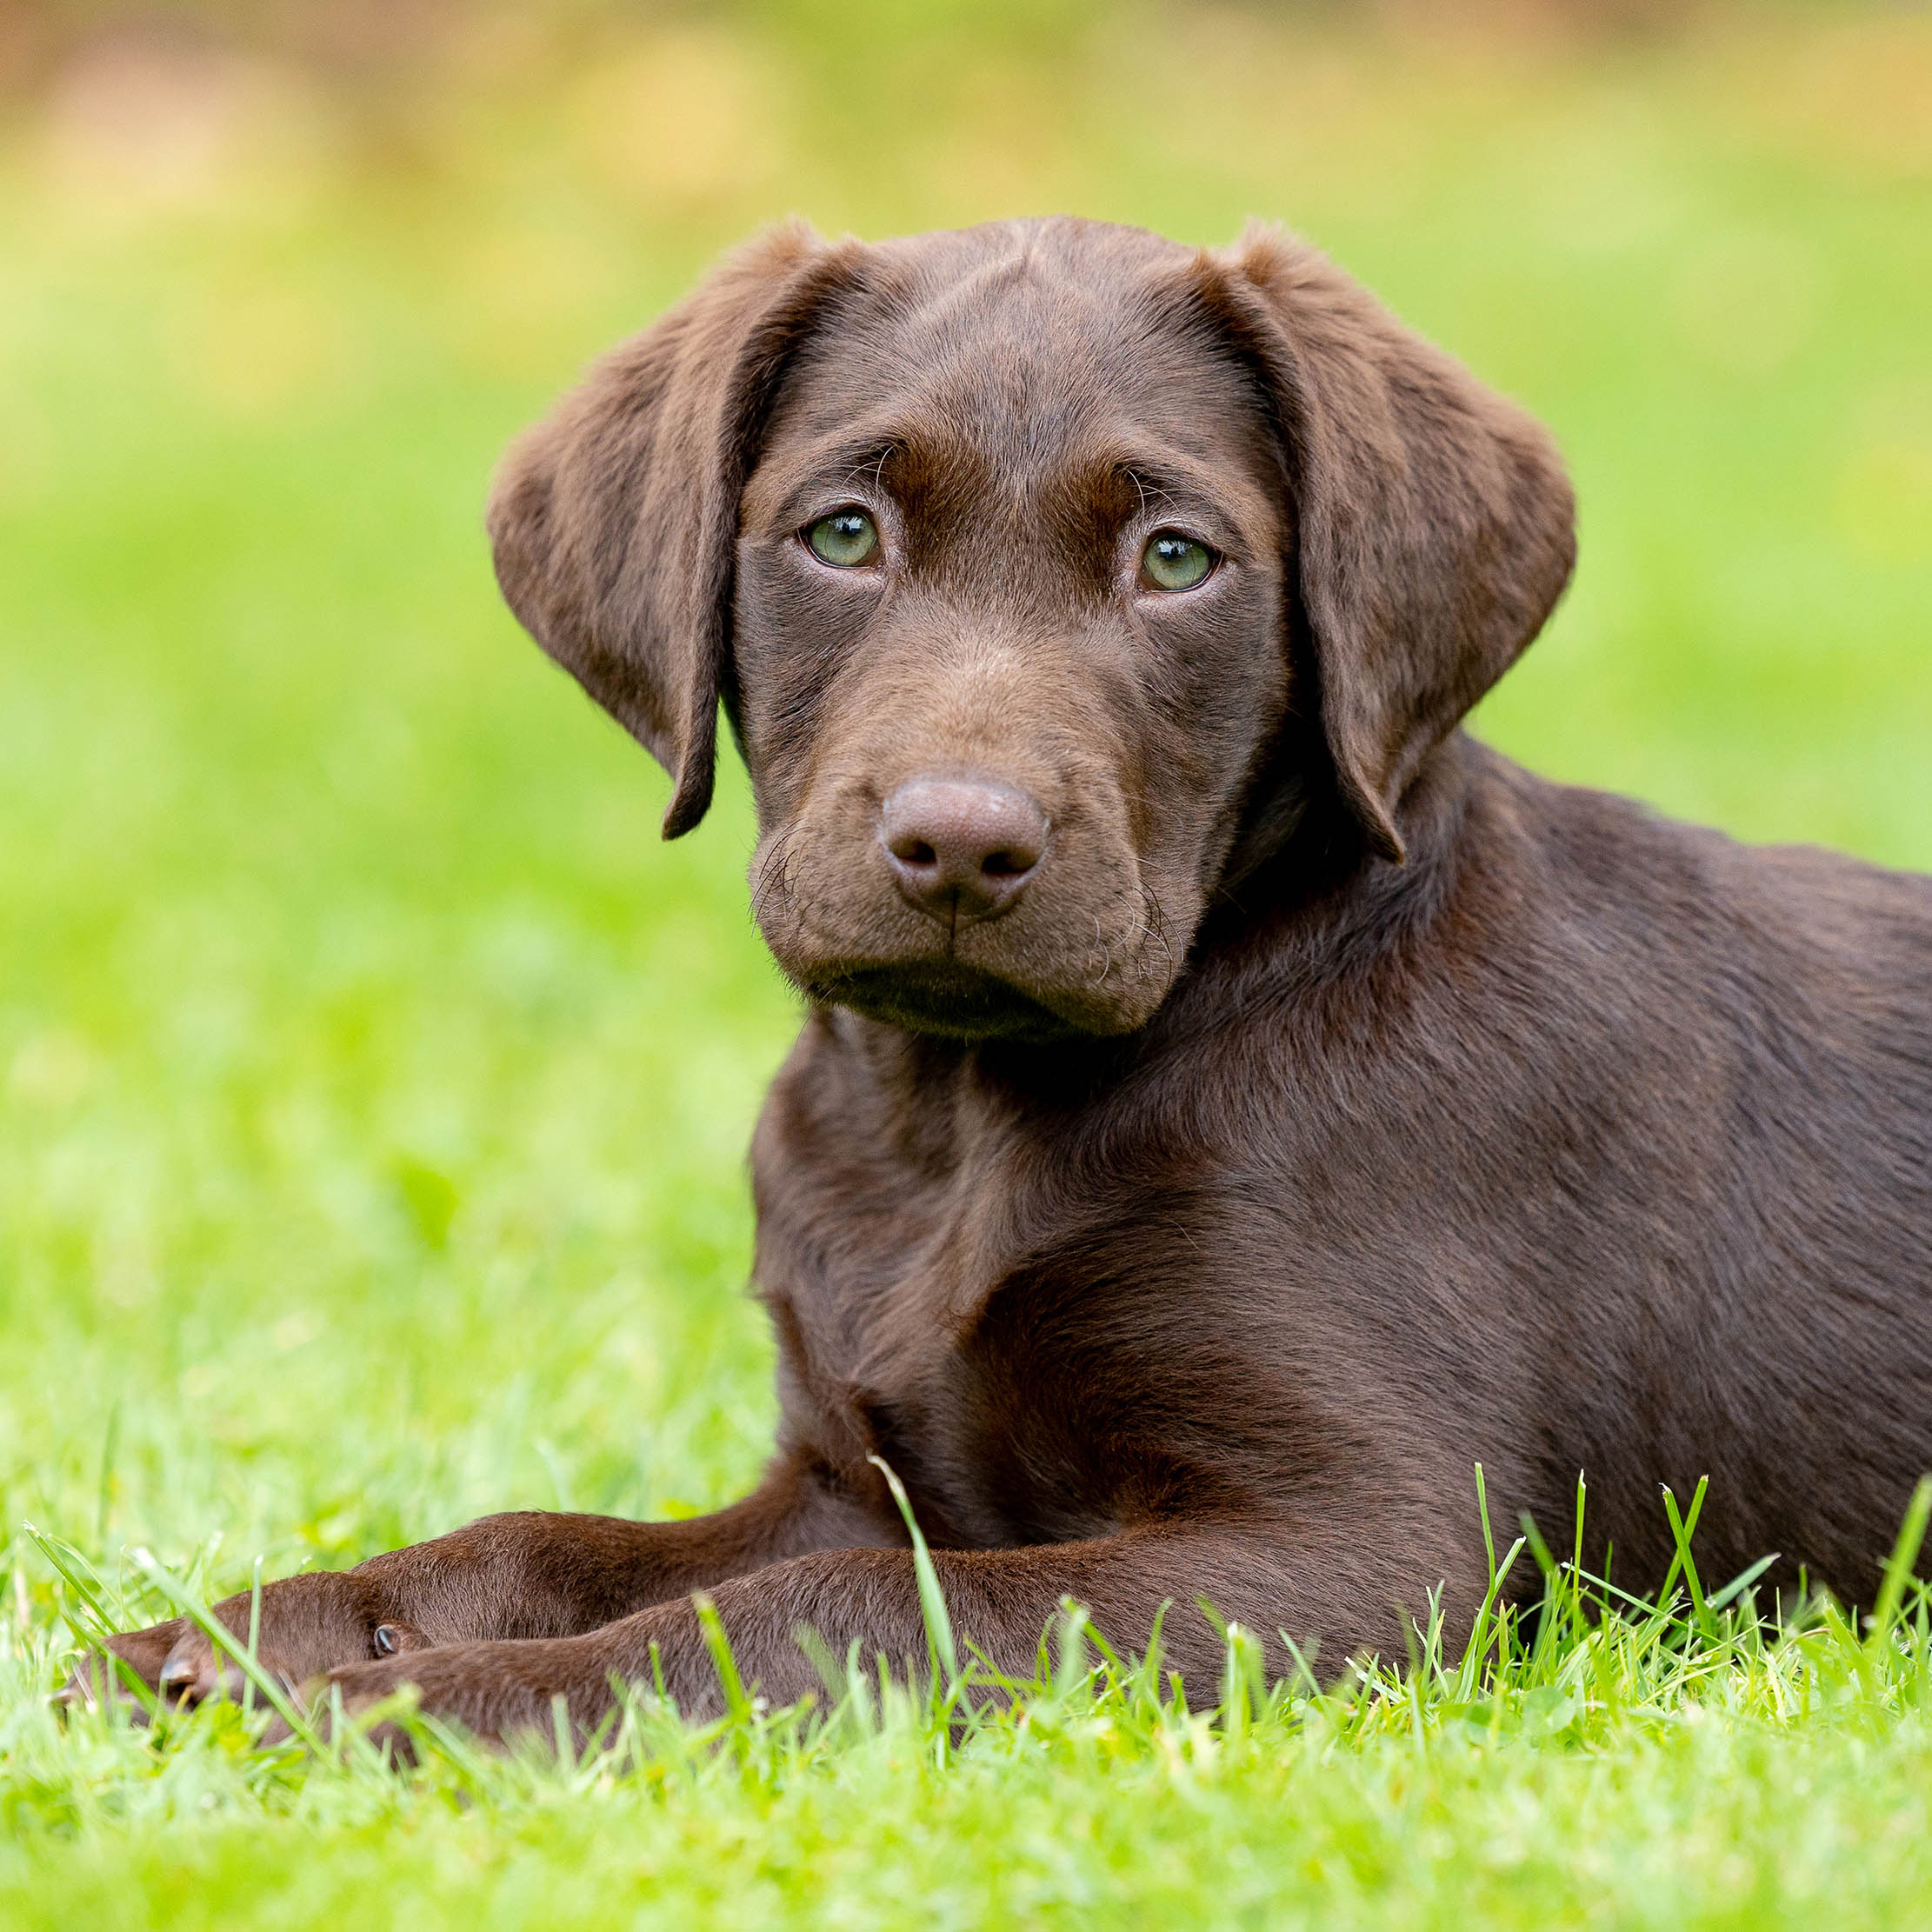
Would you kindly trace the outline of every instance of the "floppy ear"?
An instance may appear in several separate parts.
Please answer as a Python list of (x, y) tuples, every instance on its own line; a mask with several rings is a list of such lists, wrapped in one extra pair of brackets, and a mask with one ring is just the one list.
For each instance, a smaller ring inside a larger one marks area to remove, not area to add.
[(1458, 363), (1412, 333), (1317, 251), (1276, 230), (1255, 229), (1228, 253), (1204, 257), (1197, 283), (1205, 303), (1259, 374), (1276, 411), (1296, 516), (1300, 596), (1310, 628), (1323, 729), (1343, 796), (1376, 850), (1398, 863), (1404, 855), (1396, 808), (1425, 758), (1516, 658), (1542, 626), (1568, 581), (1575, 559), (1574, 497), (1549, 435), (1527, 415), (1478, 383)]
[(667, 768), (675, 783), (663, 833), (675, 838), (699, 823), (712, 796), (718, 704), (729, 646), (739, 502), (787, 357), (809, 331), (829, 292), (854, 273), (856, 244), (825, 245), (801, 223), (774, 230), (729, 258), (693, 294), (651, 328), (609, 353), (550, 416), (513, 445), (498, 472), (487, 515), (497, 576), (505, 599), (537, 642)]

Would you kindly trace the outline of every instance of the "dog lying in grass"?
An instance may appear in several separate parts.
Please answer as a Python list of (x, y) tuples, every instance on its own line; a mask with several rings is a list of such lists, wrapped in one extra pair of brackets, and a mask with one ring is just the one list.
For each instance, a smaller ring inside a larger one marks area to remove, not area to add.
[[(1144, 1648), (1163, 1604), (1168, 1662), (1210, 1695), (1223, 1649), (1198, 1600), (1266, 1636), (1271, 1660), (1401, 1649), (1432, 1593), (1464, 1632), (1489, 1581), (1471, 1465), (1483, 1464), (1493, 1516), (1569, 1522), (1578, 1469), (1590, 1472), (1589, 1550), (1631, 1590), (1659, 1584), (1674, 1546), (1656, 1487), (1710, 1482), (1699, 1555), (1724, 1576), (1778, 1551), (1766, 1592), (1808, 1575), (1855, 1602), (1870, 1595), (1915, 1478), (1932, 1465), (1932, 883), (1808, 849), (1756, 850), (1526, 773), (1468, 737), (1459, 722), (1538, 632), (1572, 570), (1572, 495), (1548, 437), (1306, 246), (1268, 230), (1215, 253), (1106, 224), (1053, 219), (868, 245), (783, 229), (730, 259), (687, 302), (607, 358), (507, 459), (489, 515), (503, 590), (529, 630), (673, 775), (666, 836), (690, 829), (710, 801), (720, 704), (750, 770), (761, 832), (750, 877), (759, 928), (809, 1009), (756, 1131), (756, 1282), (778, 1336), (783, 1423), (759, 1489), (715, 1516), (663, 1523), (521, 1512), (261, 1593), (258, 1656), (272, 1672), (363, 1709), (403, 1685), (486, 1738), (600, 1723), (620, 1682), (658, 1681), (690, 1713), (721, 1698), (692, 1592), (710, 1592), (745, 1679), (788, 1701), (818, 1682), (796, 1633), (901, 1661), (926, 1654), (914, 1556), (880, 1461), (903, 1478), (960, 1636), (1020, 1676), (1064, 1596), (1119, 1645)], [(198, 1629), (179, 1620), (115, 1639), (113, 1654), (164, 1700), (209, 1697), (230, 1675)], [(245, 1633), (248, 1596), (217, 1609)]]

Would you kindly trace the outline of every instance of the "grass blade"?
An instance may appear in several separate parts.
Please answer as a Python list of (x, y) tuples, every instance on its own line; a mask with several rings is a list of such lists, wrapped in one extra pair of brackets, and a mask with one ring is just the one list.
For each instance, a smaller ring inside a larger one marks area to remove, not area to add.
[(1713, 1612), (1719, 1611), (1741, 1596), (1778, 1560), (1780, 1553), (1772, 1552), (1758, 1559), (1709, 1599), (1707, 1608)]
[(1682, 1573), (1690, 1596), (1694, 1619), (1700, 1630), (1709, 1634), (1713, 1623), (1691, 1551), (1691, 1542), (1709, 1482), (1708, 1475), (1699, 1478), (1688, 1516), (1680, 1516), (1676, 1496), (1669, 1485), (1661, 1485), (1662, 1495), (1676, 1545), (1676, 1554), (1658, 1599), (1663, 1600), (1678, 1573)]
[(116, 1633), (116, 1621), (107, 1609), (90, 1565), (77, 1549), (38, 1530), (31, 1522), (23, 1522), (23, 1530), (85, 1609), (92, 1627), (88, 1627), (63, 1607), (62, 1614), (70, 1629), (83, 1643), (99, 1649), (122, 1684), (142, 1706), (152, 1724), (163, 1715), (159, 1700), (126, 1662), (105, 1649), (106, 1639)]
[(882, 1471), (910, 1536), (921, 1609), (935, 1672), (943, 1672), (949, 1704), (961, 1678), (949, 1609), (928, 1545), (916, 1522), (906, 1491), (896, 1475), (882, 1457), (873, 1454), (868, 1459)]
[(116, 1620), (107, 1609), (90, 1565), (77, 1549), (40, 1531), (30, 1522), (23, 1522), (23, 1529), (90, 1614), (94, 1622), (94, 1629), (85, 1632), (68, 1621), (83, 1640), (102, 1642), (116, 1632)]
[(1902, 1528), (1888, 1562), (1867, 1635), (1867, 1652), (1874, 1655), (1887, 1643), (1898, 1616), (1906, 1586), (1913, 1576), (1932, 1514), (1932, 1475), (1922, 1478), (1913, 1492)]
[(691, 1598), (704, 1642), (717, 1674), (729, 1718), (735, 1723), (746, 1723), (751, 1717), (751, 1704), (721, 1617), (714, 1601), (707, 1593), (696, 1592)]

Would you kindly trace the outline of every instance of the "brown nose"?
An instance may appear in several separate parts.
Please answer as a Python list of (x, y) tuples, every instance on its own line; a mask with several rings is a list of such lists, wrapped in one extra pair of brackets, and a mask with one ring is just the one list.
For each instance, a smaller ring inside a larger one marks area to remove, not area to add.
[(902, 893), (923, 911), (948, 923), (990, 917), (1009, 909), (1017, 900), (1042, 857), (1049, 827), (1043, 811), (1029, 795), (1011, 786), (983, 779), (920, 777), (902, 784), (884, 801), (879, 838)]

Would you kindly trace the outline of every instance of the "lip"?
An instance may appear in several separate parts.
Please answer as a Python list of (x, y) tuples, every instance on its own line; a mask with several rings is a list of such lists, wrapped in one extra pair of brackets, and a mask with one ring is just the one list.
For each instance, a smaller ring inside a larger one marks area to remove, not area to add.
[(963, 1039), (1005, 1038), (1037, 1041), (1067, 1039), (1090, 1031), (996, 975), (949, 958), (936, 956), (890, 965), (857, 964), (823, 969), (813, 973), (803, 989), (813, 999), (847, 1007), (870, 1017), (915, 1031)]

